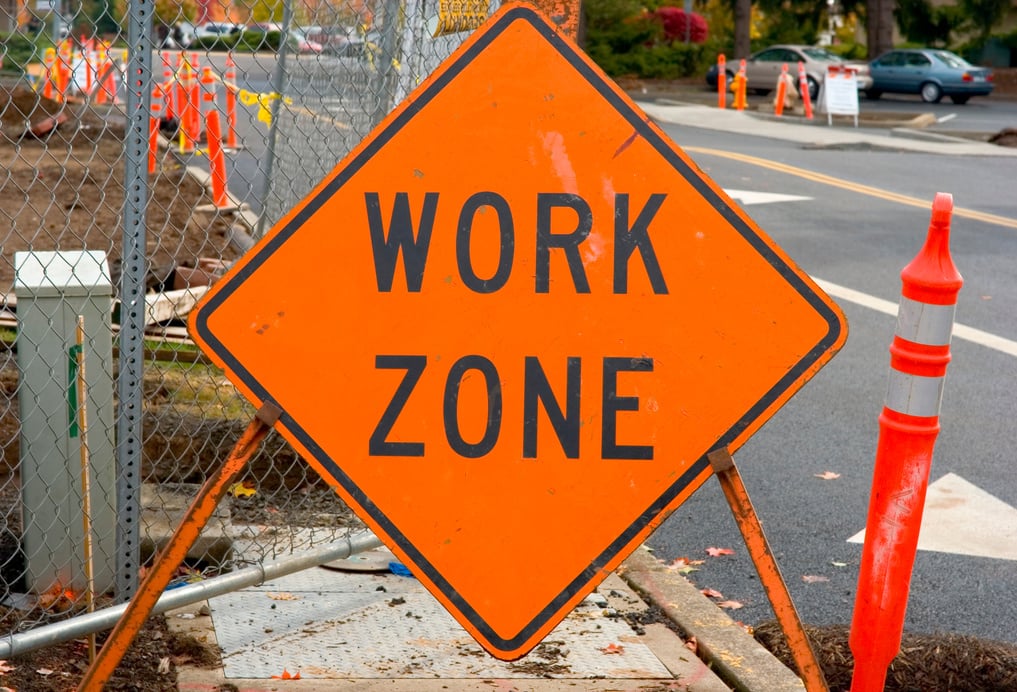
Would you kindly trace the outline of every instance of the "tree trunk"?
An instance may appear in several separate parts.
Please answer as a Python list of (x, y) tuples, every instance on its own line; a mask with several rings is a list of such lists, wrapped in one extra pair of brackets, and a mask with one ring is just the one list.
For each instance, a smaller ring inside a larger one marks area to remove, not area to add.
[(752, 0), (734, 0), (734, 58), (739, 59), (748, 57), (751, 51), (750, 34), (751, 10)]
[(867, 32), (868, 56), (870, 60), (893, 48), (894, 21), (894, 10), (896, 6), (896, 0), (868, 0), (867, 7)]

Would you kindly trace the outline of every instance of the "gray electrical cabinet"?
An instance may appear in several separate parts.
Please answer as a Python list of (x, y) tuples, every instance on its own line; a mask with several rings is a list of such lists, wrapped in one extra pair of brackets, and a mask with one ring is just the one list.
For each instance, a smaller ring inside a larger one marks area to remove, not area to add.
[[(84, 400), (86, 411), (93, 583), (97, 594), (114, 589), (116, 528), (116, 498), (112, 337), (112, 285), (105, 253), (99, 251), (15, 252), (18, 330), (16, 345), (20, 380), (18, 392), (21, 427), (20, 468), (23, 523), (22, 546), (26, 557), (28, 591), (39, 594), (69, 587), (79, 594), (87, 588), (85, 553), (82, 472), (82, 437), (78, 422), (78, 405)], [(78, 390), (76, 328), (79, 314), (84, 320), (85, 399)]]

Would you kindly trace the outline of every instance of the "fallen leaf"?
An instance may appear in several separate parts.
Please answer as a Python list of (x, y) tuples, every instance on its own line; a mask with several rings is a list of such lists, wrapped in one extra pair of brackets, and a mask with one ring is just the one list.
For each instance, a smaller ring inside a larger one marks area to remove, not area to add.
[(12, 688), (11, 688), (4, 686), (0, 688), (0, 692), (18, 692)]
[(274, 592), (268, 592), (267, 595), (270, 599), (280, 601), (291, 601), (300, 600), (300, 596), (295, 595), (291, 593), (281, 592), (276, 593)]
[(701, 589), (701, 593), (706, 596), (710, 598), (721, 598), (723, 597), (722, 593), (716, 590), (709, 588)]
[(249, 497), (256, 494), (256, 488), (248, 481), (243, 481), (232, 484), (227, 491), (234, 497)]
[(169, 657), (162, 657), (159, 662), (157, 670), (157, 674), (168, 674), (170, 671), (170, 661)]
[(665, 567), (670, 570), (676, 571), (680, 574), (685, 575), (698, 570), (694, 565), (699, 565), (704, 563), (706, 561), (700, 560), (691, 560), (686, 557), (679, 557), (670, 564)]
[(718, 606), (722, 608), (734, 610), (744, 607), (744, 605), (740, 602), (732, 600), (728, 600), (717, 603)]
[(51, 669), (45, 668), (38, 668), (35, 672), (43, 676), (48, 676), (53, 674), (55, 672)]
[(624, 646), (619, 644), (612, 643), (600, 650), (606, 654), (620, 654), (624, 652)]
[(697, 653), (698, 647), (698, 643), (697, 638), (694, 636), (688, 639), (684, 644), (685, 647), (694, 653)]
[(841, 474), (830, 471), (827, 471), (821, 474), (814, 474), (815, 477), (825, 480), (831, 480), (836, 479), (841, 477)]
[(16, 670), (16, 666), (12, 666), (5, 660), (0, 660), (0, 674), (10, 672)]
[(837, 567), (845, 567), (848, 565), (845, 562), (831, 561), (830, 565)]
[(733, 555), (734, 553), (733, 549), (724, 548), (708, 547), (705, 552), (710, 556), (714, 557), (728, 555)]
[(275, 675), (271, 676), (272, 679), (295, 680), (300, 680), (300, 673), (291, 674), (284, 668), (282, 675)]
[(820, 575), (803, 575), (802, 578), (803, 582), (808, 583), (815, 583), (826, 582), (830, 581), (829, 577), (824, 576)]

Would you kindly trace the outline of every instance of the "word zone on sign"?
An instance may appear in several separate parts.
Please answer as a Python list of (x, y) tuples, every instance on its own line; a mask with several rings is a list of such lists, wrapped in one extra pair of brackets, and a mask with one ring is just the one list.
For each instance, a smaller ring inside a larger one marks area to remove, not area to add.
[[(454, 231), (457, 276), (463, 287), (476, 294), (493, 294), (504, 288), (517, 268), (517, 234), (533, 234), (535, 253), (526, 264), (532, 276), (532, 291), (537, 294), (565, 292), (588, 294), (595, 291), (628, 294), (630, 271), (642, 271), (653, 294), (667, 295), (668, 289), (650, 234), (651, 223), (667, 197), (664, 193), (651, 194), (644, 204), (634, 207), (628, 194), (615, 194), (613, 216), (610, 220), (611, 285), (592, 286), (583, 259), (584, 244), (593, 243), (594, 215), (588, 202), (575, 193), (537, 193), (535, 218), (528, 229), (517, 222), (507, 199), (495, 192), (477, 192), (463, 202)], [(565, 359), (565, 382), (555, 391), (538, 355), (527, 355), (501, 367), (522, 383), (521, 425), (523, 458), (537, 457), (538, 408), (544, 413), (565, 458), (580, 458), (580, 429), (585, 418), (581, 407), (583, 386), (598, 386), (601, 459), (650, 460), (655, 453), (651, 444), (619, 440), (618, 416), (639, 414), (640, 398), (620, 393), (621, 379), (651, 377), (655, 359), (645, 356), (605, 356), (596, 364), (584, 363), (582, 357), (570, 356)], [(513, 421), (505, 412), (502, 391), (503, 374), (491, 357), (468, 353), (448, 365), (429, 363), (427, 354), (378, 354), (374, 363), (376, 370), (402, 370), (402, 376), (369, 439), (370, 456), (425, 456), (425, 441), (393, 440), (393, 430), (422, 377), (444, 378), (440, 403), (445, 441), (453, 452), (467, 458), (482, 458), (497, 446), (502, 426)], [(440, 197), (436, 192), (425, 193), (415, 214), (407, 192), (396, 193), (387, 221), (380, 194), (368, 191), (364, 196), (378, 293), (402, 290), (412, 293), (426, 292), (425, 277)], [(468, 439), (459, 422), (460, 392), (466, 380), (479, 377), (487, 414), (482, 431)], [(496, 258), (483, 269), (477, 268), (473, 250), (477, 236), (483, 234), (483, 242), (497, 247)], [(560, 256), (562, 277), (552, 281), (552, 256)], [(478, 231), (478, 217), (485, 217), (482, 231)], [(401, 265), (404, 283), (395, 279)]]

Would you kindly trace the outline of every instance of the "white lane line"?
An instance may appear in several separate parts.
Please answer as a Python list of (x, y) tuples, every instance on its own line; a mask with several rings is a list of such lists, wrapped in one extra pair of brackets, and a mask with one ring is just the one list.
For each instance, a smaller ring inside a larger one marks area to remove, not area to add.
[[(898, 304), (820, 279), (813, 277), (817, 284), (832, 297), (844, 300), (896, 317), (898, 312)], [(955, 322), (952, 336), (989, 348), (996, 350), (1011, 356), (1017, 357), (1017, 342), (991, 333), (961, 324)]]
[(943, 123), (953, 119), (958, 116), (955, 114), (947, 114), (937, 119), (937, 123)]

